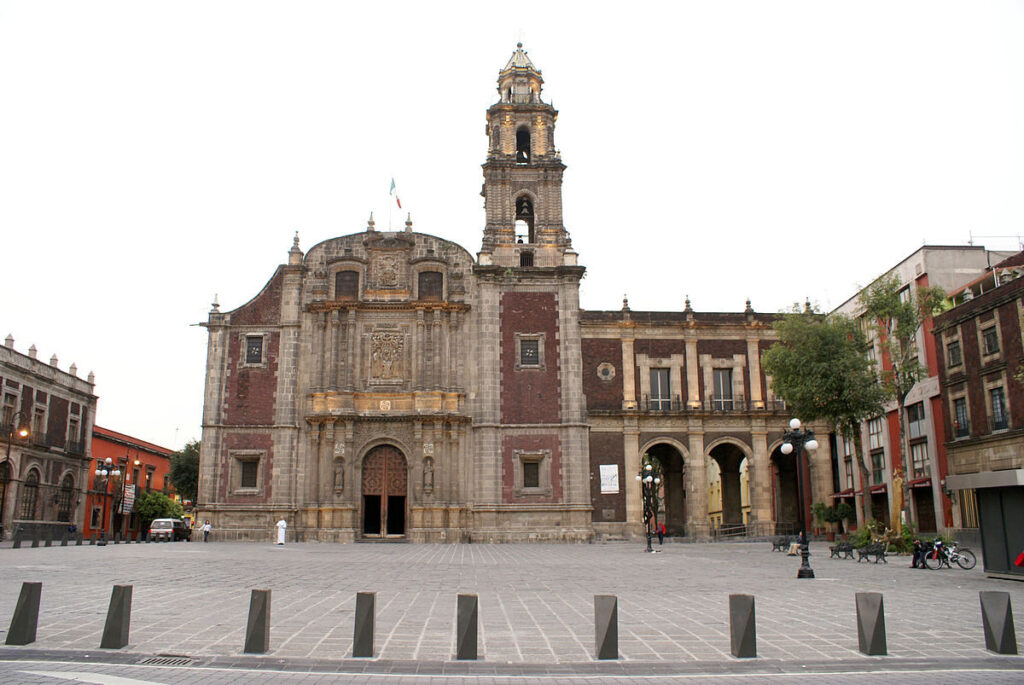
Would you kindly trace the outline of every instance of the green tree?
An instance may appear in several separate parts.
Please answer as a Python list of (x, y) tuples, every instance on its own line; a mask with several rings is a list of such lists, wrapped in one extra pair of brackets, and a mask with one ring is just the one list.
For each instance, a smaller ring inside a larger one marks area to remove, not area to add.
[(135, 501), (135, 511), (140, 519), (143, 529), (147, 529), (151, 521), (158, 518), (181, 518), (184, 512), (180, 504), (161, 492), (155, 490), (142, 492)]
[(193, 440), (186, 443), (183, 449), (174, 453), (171, 458), (170, 471), (170, 480), (177, 494), (183, 499), (195, 502), (197, 497), (197, 490), (200, 448), (200, 441)]
[[(774, 325), (780, 340), (763, 355), (762, 366), (771, 375), (773, 391), (784, 399), (798, 417), (805, 421), (826, 421), (845, 438), (853, 440), (855, 457), (864, 487), (869, 481), (870, 470), (864, 460), (860, 427), (861, 422), (880, 413), (885, 399), (885, 392), (878, 382), (873, 364), (866, 355), (867, 343), (865, 334), (856, 322), (840, 314), (826, 316), (795, 306), (791, 312), (782, 316)], [(870, 520), (867, 497), (861, 497), (863, 520)]]
[(902, 495), (903, 510), (909, 515), (909, 483), (911, 472), (908, 462), (909, 454), (907, 435), (905, 401), (915, 384), (927, 375), (929, 369), (920, 363), (918, 354), (917, 335), (926, 320), (941, 310), (947, 296), (941, 288), (920, 287), (915, 290), (903, 286), (897, 275), (880, 279), (861, 294), (860, 301), (865, 316), (875, 331), (883, 352), (883, 367), (880, 372), (881, 383), (888, 397), (897, 401), (899, 434), (899, 461), (893, 458), (894, 472), (898, 469), (902, 471), (903, 488)]

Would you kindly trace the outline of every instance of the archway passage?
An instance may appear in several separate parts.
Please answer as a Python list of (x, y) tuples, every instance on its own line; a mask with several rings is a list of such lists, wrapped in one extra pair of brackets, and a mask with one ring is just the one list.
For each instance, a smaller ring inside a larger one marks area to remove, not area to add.
[(799, 500), (795, 454), (783, 455), (780, 449), (776, 449), (771, 456), (772, 470), (772, 493), (773, 513), (776, 526), (776, 534), (794, 534), (798, 532), (799, 524)]
[(668, 535), (673, 536), (685, 536), (686, 528), (684, 460), (680, 452), (670, 444), (660, 443), (650, 447), (647, 451), (648, 455), (658, 460), (661, 465), (663, 474), (663, 484), (659, 499), (661, 500), (658, 515), (658, 522), (664, 524)]
[(743, 507), (749, 498), (744, 495), (743, 490), (746, 480), (743, 476), (745, 454), (738, 446), (730, 443), (726, 443), (715, 446), (708, 455), (718, 464), (721, 478), (722, 527), (735, 527), (744, 525)]
[(403, 536), (405, 532), (406, 502), (408, 482), (407, 463), (401, 452), (393, 446), (385, 445), (372, 449), (364, 459), (362, 474), (363, 524), (363, 536), (370, 537)]

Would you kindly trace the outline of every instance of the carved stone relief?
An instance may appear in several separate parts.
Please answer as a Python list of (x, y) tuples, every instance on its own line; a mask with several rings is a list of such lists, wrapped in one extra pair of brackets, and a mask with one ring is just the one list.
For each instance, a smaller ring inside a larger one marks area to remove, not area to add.
[(396, 254), (381, 254), (375, 256), (373, 260), (373, 274), (375, 286), (381, 289), (396, 289), (402, 287), (404, 278), (402, 278), (403, 272), (404, 261), (400, 255)]
[(375, 332), (370, 334), (371, 354), (371, 368), (370, 372), (371, 380), (390, 382), (397, 382), (404, 379), (404, 334), (397, 332)]

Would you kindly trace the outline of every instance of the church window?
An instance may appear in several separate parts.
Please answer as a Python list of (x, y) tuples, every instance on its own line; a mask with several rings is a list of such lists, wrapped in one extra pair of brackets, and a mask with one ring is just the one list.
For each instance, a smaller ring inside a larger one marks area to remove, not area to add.
[(650, 373), (651, 394), (650, 399), (650, 409), (657, 411), (671, 409), (671, 399), (670, 388), (669, 369), (665, 368), (651, 368)]
[(516, 199), (515, 206), (515, 231), (517, 243), (535, 243), (534, 226), (534, 210), (532, 201), (529, 196), (523, 195)]
[(516, 450), (514, 468), (514, 493), (519, 496), (528, 495), (550, 495), (552, 490), (550, 474), (550, 452), (546, 450), (529, 452)]
[(543, 369), (545, 365), (545, 337), (544, 333), (536, 334), (529, 334), (515, 333), (515, 370), (526, 369)]
[(443, 277), (442, 273), (434, 271), (424, 271), (419, 274), (418, 279), (418, 298), (422, 301), (441, 301), (443, 289)]
[(359, 272), (354, 270), (339, 271), (335, 276), (335, 300), (354, 300), (358, 299), (359, 289)]
[[(263, 478), (262, 460), (265, 453), (259, 450), (232, 450), (231, 455), (231, 462), (230, 475), (231, 491), (238, 494), (255, 494), (260, 491)], [(150, 488), (151, 474), (147, 473), (146, 491)], [(168, 482), (165, 478), (165, 487)]]
[(540, 470), (540, 463), (537, 461), (525, 461), (523, 464), (523, 488), (539, 488), (540, 484), (539, 474)]
[(516, 130), (516, 164), (529, 164), (530, 160), (530, 133), (527, 127), (523, 126)]
[(243, 461), (241, 464), (240, 488), (257, 488), (258, 462), (254, 461)]
[(534, 266), (534, 253), (531, 251), (524, 251), (520, 253), (520, 267), (530, 267)]
[(246, 336), (246, 364), (262, 364), (263, 360), (263, 336)]

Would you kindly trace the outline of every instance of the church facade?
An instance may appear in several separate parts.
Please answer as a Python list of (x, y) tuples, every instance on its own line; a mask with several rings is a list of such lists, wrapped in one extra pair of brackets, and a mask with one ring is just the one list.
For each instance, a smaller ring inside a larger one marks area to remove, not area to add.
[[(265, 539), (282, 516), (296, 539), (335, 542), (382, 540), (437, 542), (585, 541), (638, 534), (643, 527), (639, 487), (634, 480), (644, 454), (659, 460), (665, 472), (660, 515), (670, 534), (701, 539), (720, 529), (772, 532), (796, 524), (796, 466), (778, 450), (789, 416), (771, 394), (770, 381), (760, 368), (760, 354), (773, 343), (772, 317), (752, 312), (718, 313), (662, 312), (581, 311), (578, 287), (584, 272), (562, 220), (561, 184), (564, 167), (553, 142), (557, 111), (542, 100), (542, 76), (520, 46), (498, 76), (499, 100), (487, 110), (488, 152), (483, 168), (486, 217), (481, 249), (475, 257), (455, 243), (413, 230), (377, 231), (371, 216), (365, 231), (321, 242), (303, 253), (296, 238), (287, 258), (253, 300), (227, 313), (214, 306), (205, 324), (209, 337), (198, 500), (199, 519), (210, 519), (221, 539)], [(831, 494), (833, 477), (827, 440), (803, 471), (810, 484), (804, 507)]]

